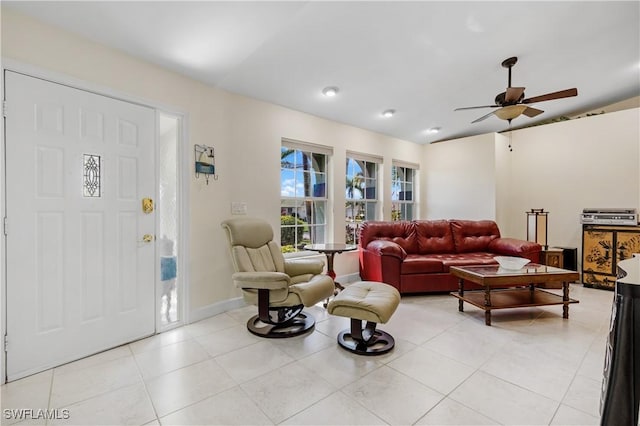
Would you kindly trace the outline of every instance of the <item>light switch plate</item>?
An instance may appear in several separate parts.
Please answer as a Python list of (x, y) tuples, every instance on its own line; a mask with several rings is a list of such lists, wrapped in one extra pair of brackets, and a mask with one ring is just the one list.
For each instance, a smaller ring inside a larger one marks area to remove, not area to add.
[(231, 205), (231, 213), (234, 215), (246, 215), (247, 213), (247, 203), (245, 202), (232, 202)]

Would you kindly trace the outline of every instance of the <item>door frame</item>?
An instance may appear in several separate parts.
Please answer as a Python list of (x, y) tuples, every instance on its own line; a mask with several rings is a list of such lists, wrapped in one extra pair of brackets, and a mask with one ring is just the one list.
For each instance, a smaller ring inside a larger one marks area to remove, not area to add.
[[(0, 99), (5, 100), (5, 71), (11, 71), (104, 96), (155, 109), (156, 125), (155, 155), (157, 160), (159, 137), (157, 130), (159, 114), (162, 112), (179, 118), (181, 127), (179, 134), (177, 161), (178, 190), (181, 195), (177, 201), (178, 209), (179, 231), (177, 248), (181, 254), (178, 259), (178, 266), (182, 288), (182, 298), (180, 302), (182, 310), (182, 319), (171, 326), (160, 329), (160, 317), (159, 304), (154, 301), (156, 308), (154, 319), (156, 333), (188, 323), (190, 310), (189, 295), (189, 273), (185, 259), (189, 258), (189, 247), (186, 236), (189, 235), (188, 208), (190, 195), (189, 186), (189, 166), (186, 146), (188, 145), (189, 137), (188, 127), (189, 117), (187, 112), (176, 107), (127, 93), (89, 81), (8, 58), (0, 57)], [(0, 302), (0, 361), (0, 384), (6, 383), (7, 372), (6, 367), (5, 336), (7, 332), (7, 319), (6, 308), (7, 304), (6, 243), (4, 224), (0, 219)], [(6, 217), (6, 181), (5, 152), (6, 142), (5, 135), (4, 102), (2, 102), (2, 120), (0, 120), (0, 133), (2, 143), (0, 147), (0, 212), (2, 218)], [(159, 293), (159, 256), (156, 255), (155, 292), (156, 300)], [(156, 160), (155, 174), (156, 178), (154, 194), (155, 199), (158, 199), (159, 187), (159, 166)], [(156, 216), (155, 225), (155, 234), (158, 234), (159, 222)], [(10, 115), (10, 105), (7, 111)]]

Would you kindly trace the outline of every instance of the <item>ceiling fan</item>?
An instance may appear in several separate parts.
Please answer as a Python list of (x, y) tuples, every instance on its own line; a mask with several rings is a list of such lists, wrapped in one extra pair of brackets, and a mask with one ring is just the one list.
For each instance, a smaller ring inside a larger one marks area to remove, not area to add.
[(568, 89), (528, 98), (524, 98), (524, 93), (525, 87), (511, 87), (511, 69), (517, 62), (517, 57), (510, 57), (502, 62), (502, 66), (508, 69), (508, 86), (505, 92), (499, 93), (495, 98), (495, 105), (490, 105), (456, 108), (455, 111), (484, 108), (499, 108), (471, 122), (476, 123), (494, 115), (501, 119), (509, 121), (523, 114), (529, 117), (535, 117), (545, 111), (528, 106), (529, 104), (563, 98), (577, 96), (577, 88)]

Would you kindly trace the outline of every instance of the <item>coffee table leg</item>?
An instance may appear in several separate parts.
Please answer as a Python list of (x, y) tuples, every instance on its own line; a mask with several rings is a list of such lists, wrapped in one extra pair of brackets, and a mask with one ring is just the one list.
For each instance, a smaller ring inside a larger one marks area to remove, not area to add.
[(462, 298), (464, 295), (464, 281), (461, 277), (461, 279), (459, 279), (459, 298), (460, 296), (458, 303), (459, 303), (459, 307), (458, 308), (460, 312), (463, 312), (463, 302)]
[(563, 318), (568, 320), (569, 316), (569, 282), (564, 281), (562, 285), (563, 285)]
[(535, 286), (532, 282), (530, 285), (529, 283), (530, 297), (530, 303), (534, 303), (535, 297)]
[(487, 326), (491, 326), (491, 307), (490, 288), (486, 287), (484, 292), (485, 302), (485, 323)]

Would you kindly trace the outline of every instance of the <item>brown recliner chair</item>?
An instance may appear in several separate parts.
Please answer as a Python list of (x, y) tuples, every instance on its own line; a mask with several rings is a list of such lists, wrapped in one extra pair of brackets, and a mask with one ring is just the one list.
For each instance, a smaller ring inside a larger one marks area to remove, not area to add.
[(236, 287), (241, 288), (245, 301), (258, 306), (258, 314), (248, 320), (247, 327), (250, 332), (261, 337), (274, 338), (293, 337), (311, 330), (315, 324), (315, 319), (310, 314), (303, 312), (303, 308), (311, 306), (332, 296), (334, 291), (334, 281), (328, 276), (322, 274), (324, 263), (320, 260), (293, 260), (285, 259), (277, 242), (273, 241), (273, 230), (265, 220), (244, 217), (227, 220), (221, 223), (227, 234), (235, 271), (232, 278)]

